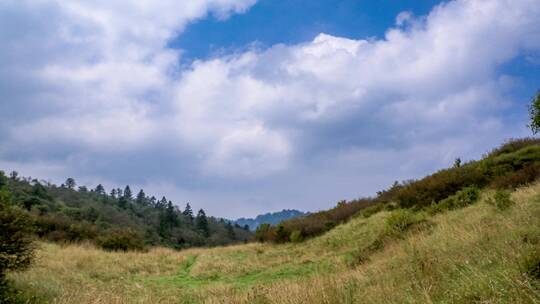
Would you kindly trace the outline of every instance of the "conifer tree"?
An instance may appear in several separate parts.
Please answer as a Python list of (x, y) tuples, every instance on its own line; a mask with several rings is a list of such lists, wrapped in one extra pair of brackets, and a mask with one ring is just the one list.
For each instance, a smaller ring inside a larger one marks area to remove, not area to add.
[(112, 189), (110, 195), (113, 199), (116, 199), (117, 195), (117, 191), (116, 189)]
[(95, 189), (94, 192), (100, 195), (101, 195), (105, 194), (105, 190), (103, 186), (100, 184), (98, 184)]
[(209, 237), (210, 234), (208, 225), (208, 221), (205, 213), (203, 209), (200, 209), (198, 212), (196, 219), (196, 226), (203, 235), (205, 237)]
[(183, 215), (187, 217), (190, 222), (191, 223), (192, 223), (194, 218), (192, 209), (189, 203), (187, 203), (185, 208), (183, 212)]
[(129, 186), (130, 185), (126, 185), (125, 189), (124, 190), (123, 196), (127, 201), (131, 201), (133, 199), (132, 192)]
[(136, 199), (136, 203), (140, 205), (145, 205), (146, 201), (146, 196), (142, 188), (137, 195)]

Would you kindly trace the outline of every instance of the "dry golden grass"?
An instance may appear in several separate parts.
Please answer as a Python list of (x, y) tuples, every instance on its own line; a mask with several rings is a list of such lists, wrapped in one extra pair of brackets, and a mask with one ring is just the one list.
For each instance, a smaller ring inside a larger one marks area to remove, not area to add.
[[(26, 291), (25, 295), (29, 302), (42, 303), (488, 303), (540, 303), (540, 283), (527, 275), (527, 261), (540, 257), (540, 183), (516, 191), (512, 196), (517, 205), (505, 211), (499, 211), (482, 201), (468, 208), (439, 214), (429, 219), (432, 224), (415, 227), (397, 238), (382, 239), (387, 212), (381, 212), (367, 219), (358, 218), (336, 228), (324, 235), (299, 244), (272, 245), (264, 244), (251, 244), (209, 249), (195, 249), (179, 251), (158, 248), (146, 253), (107, 253), (88, 245), (71, 245), (63, 247), (45, 243), (41, 244), (37, 261), (30, 270), (10, 276), (18, 287)], [(492, 194), (486, 191), (484, 197)]]

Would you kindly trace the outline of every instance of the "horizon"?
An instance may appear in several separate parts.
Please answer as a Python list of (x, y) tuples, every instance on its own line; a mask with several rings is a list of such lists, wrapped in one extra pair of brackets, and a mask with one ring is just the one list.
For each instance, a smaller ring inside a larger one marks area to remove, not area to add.
[(540, 8), (534, 0), (446, 1), (340, 1), (336, 2), (299, 0), (275, 3), (269, 0), (204, 0), (160, 2), (140, 1), (97, 2), (45, 0), (38, 3), (11, 0), (0, 4), (0, 80), (0, 169), (60, 185), (69, 177), (91, 189), (101, 183), (108, 191), (129, 185), (134, 192), (143, 188), (147, 195), (164, 196), (182, 209), (188, 201), (194, 209), (204, 209), (211, 216), (234, 220), (289, 209), (311, 212), (334, 207), (338, 201), (372, 196), (398, 181), (419, 178), (435, 170), (450, 167), (457, 157), (465, 162), (476, 159), (509, 139), (529, 136), (527, 106), (540, 86)]

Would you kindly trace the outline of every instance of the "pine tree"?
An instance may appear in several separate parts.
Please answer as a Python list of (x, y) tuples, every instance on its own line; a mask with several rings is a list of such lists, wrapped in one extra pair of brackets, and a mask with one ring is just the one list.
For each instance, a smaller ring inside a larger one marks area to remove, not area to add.
[(146, 196), (143, 190), (141, 189), (137, 195), (136, 199), (136, 203), (140, 205), (145, 205), (146, 203)]
[(166, 207), (168, 203), (168, 201), (164, 195), (161, 200), (157, 202), (156, 207), (158, 209), (162, 209)]
[(152, 196), (149, 201), (149, 202), (152, 207), (156, 207), (157, 201), (156, 197), (154, 196)]
[(205, 237), (209, 237), (210, 234), (208, 225), (208, 221), (205, 213), (203, 209), (200, 209), (198, 212), (196, 219), (196, 226), (203, 235)]
[(172, 205), (172, 201), (169, 201), (167, 205), (166, 212), (166, 217), (169, 227), (174, 227), (178, 226), (178, 218), (173, 203)]
[(100, 195), (101, 195), (105, 194), (105, 190), (103, 186), (100, 184), (98, 184), (95, 189), (94, 192)]
[(116, 189), (113, 188), (110, 193), (111, 198), (116, 199), (117, 194)]
[(126, 185), (125, 189), (124, 190), (123, 196), (127, 201), (131, 201), (133, 199), (132, 194), (132, 192), (129, 186), (130, 185)]
[(190, 222), (191, 223), (193, 222), (194, 218), (192, 209), (189, 203), (187, 203), (185, 209), (184, 208), (183, 214)]

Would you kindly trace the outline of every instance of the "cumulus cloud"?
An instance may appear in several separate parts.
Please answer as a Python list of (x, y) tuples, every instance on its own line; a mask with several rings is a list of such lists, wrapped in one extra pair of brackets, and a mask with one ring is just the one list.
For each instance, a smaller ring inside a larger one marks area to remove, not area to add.
[[(311, 41), (295, 45), (277, 45), (194, 62), (185, 69), (178, 64), (182, 51), (168, 48), (167, 43), (193, 21), (212, 13), (220, 18), (247, 10), (255, 0), (125, 1), (8, 1), (0, 3), (0, 89), (3, 95), (0, 104), (0, 159), (5, 165), (26, 169), (34, 162), (40, 169), (35, 171), (46, 176), (47, 168), (54, 168), (55, 177), (67, 173), (91, 180), (110, 179), (115, 183), (133, 182), (180, 196), (177, 200), (195, 199), (215, 214), (236, 215), (239, 210), (260, 211), (273, 208), (296, 207), (311, 210), (326, 207), (334, 200), (372, 193), (395, 179), (414, 177), (449, 164), (455, 156), (478, 157), (488, 147), (508, 137), (522, 135), (525, 129), (504, 113), (521, 106), (508, 98), (513, 76), (501, 74), (501, 66), (520, 56), (537, 57), (540, 50), (540, 9), (535, 0), (455, 0), (436, 6), (427, 16), (415, 17), (409, 12), (398, 14), (395, 25), (380, 39), (355, 40), (321, 33)], [(216, 199), (236, 205), (235, 210), (223, 208)]]

